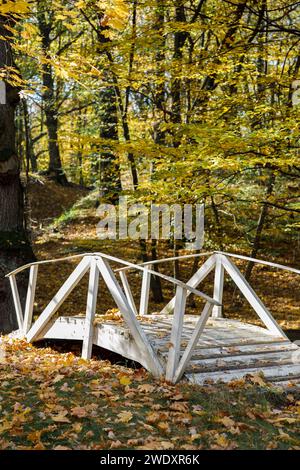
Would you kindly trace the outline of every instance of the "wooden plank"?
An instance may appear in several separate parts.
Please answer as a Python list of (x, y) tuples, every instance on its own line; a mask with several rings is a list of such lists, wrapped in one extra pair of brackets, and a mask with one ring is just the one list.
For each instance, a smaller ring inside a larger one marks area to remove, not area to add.
[(33, 312), (35, 295), (37, 279), (38, 269), (38, 265), (32, 265), (29, 272), (29, 277), (27, 294), (25, 308), (23, 329), (24, 335), (26, 335), (30, 328), (32, 323)]
[(262, 353), (273, 353), (285, 351), (293, 351), (297, 350), (297, 346), (292, 343), (285, 343), (283, 344), (274, 342), (267, 344), (262, 343), (250, 345), (241, 345), (233, 347), (227, 347), (195, 349), (193, 356), (193, 360), (197, 360), (214, 358), (218, 358), (229, 357), (233, 358), (237, 356), (246, 356), (250, 354), (254, 355)]
[[(209, 257), (197, 271), (189, 280), (186, 284), (187, 285), (196, 288), (202, 281), (213, 269), (215, 267), (216, 257), (217, 256), (213, 255)], [(174, 310), (175, 300), (175, 295), (161, 311), (161, 314), (169, 314)], [(191, 292), (188, 291), (187, 295), (189, 296)]]
[(201, 315), (192, 336), (187, 346), (181, 359), (175, 374), (174, 379), (174, 383), (180, 380), (192, 356), (195, 347), (205, 327), (205, 325), (212, 310), (212, 305), (208, 301), (205, 305)]
[(238, 369), (227, 371), (212, 372), (198, 373), (190, 373), (185, 375), (191, 382), (201, 384), (206, 380), (227, 382), (232, 380), (239, 379), (243, 377), (248, 374), (255, 375), (259, 373), (263, 373), (266, 379), (271, 380), (274, 378), (283, 377), (287, 380), (292, 380), (294, 374), (296, 376), (300, 376), (300, 365), (287, 364), (289, 365), (278, 365), (270, 367), (253, 368), (245, 369)]
[(98, 345), (98, 346), (114, 352), (121, 355), (126, 358), (134, 361), (142, 365), (147, 369), (149, 363), (148, 359), (145, 355), (141, 354), (140, 349), (137, 344), (132, 335), (127, 331), (129, 330), (123, 331), (118, 325), (96, 324), (94, 331), (94, 344)]
[(85, 321), (85, 317), (60, 317), (56, 319), (52, 319), (46, 324), (45, 328), (41, 331), (40, 336), (36, 339), (51, 339), (74, 340), (84, 340)]
[[(142, 284), (140, 300), (139, 315), (143, 316), (147, 314), (148, 312), (149, 298), (150, 288), (151, 274), (148, 269), (145, 269), (143, 273)], [(149, 269), (151, 270), (153, 266), (149, 265)]]
[(97, 263), (97, 258), (93, 258), (91, 261), (90, 270), (88, 290), (86, 311), (85, 324), (85, 330), (82, 348), (82, 358), (86, 359), (90, 359), (92, 354), (93, 334), (94, 328), (93, 324), (95, 316), (97, 303), (97, 299), (99, 283), (99, 271)]
[(167, 363), (166, 370), (166, 381), (173, 381), (174, 375), (178, 364), (180, 351), (183, 321), (186, 303), (187, 291), (179, 286), (177, 286), (175, 298), (175, 303), (171, 334), (170, 339), (170, 344)]
[(126, 297), (118, 283), (115, 276), (106, 259), (100, 257), (97, 262), (100, 272), (107, 286), (119, 309), (122, 314), (125, 321), (140, 350), (140, 354), (148, 365), (148, 370), (150, 370), (154, 376), (161, 377), (163, 373), (163, 370), (158, 358), (149, 341), (139, 324), (126, 298)]
[[(224, 268), (220, 256), (216, 255), (215, 273), (214, 282), (214, 290), (213, 295), (214, 299), (221, 303), (222, 304), (223, 297), (224, 279)], [(212, 317), (215, 318), (222, 318), (222, 306), (213, 306), (212, 313)]]
[(126, 271), (121, 271), (119, 272), (123, 287), (123, 288), (129, 304), (131, 308), (137, 316), (137, 310), (132, 293), (128, 280), (126, 273)]
[(222, 257), (222, 262), (225, 269), (241, 291), (267, 328), (275, 335), (278, 335), (286, 338), (286, 336), (268, 310), (256, 294), (250, 285), (246, 280), (238, 268), (227, 258), (223, 255), (219, 255)]
[(70, 275), (44, 310), (28, 332), (26, 337), (29, 342), (33, 341), (45, 327), (47, 323), (59, 308), (67, 297), (72, 291), (82, 278), (88, 270), (90, 266), (91, 257), (87, 256), (82, 259), (75, 269)]
[[(240, 341), (242, 340), (237, 341), (236, 338), (233, 338), (229, 341), (223, 342), (210, 339), (204, 340), (202, 336), (199, 342), (194, 350), (194, 355), (200, 355), (204, 352), (210, 349), (212, 345), (216, 346), (216, 350), (224, 350), (232, 348), (242, 348), (243, 346), (250, 347), (258, 347), (265, 344), (269, 343), (270, 345), (274, 343), (273, 341), (257, 341), (253, 340), (251, 343), (249, 340), (245, 341)], [(160, 338), (156, 339), (153, 335), (153, 342), (156, 348), (160, 348), (160, 353), (164, 354), (168, 351), (165, 342), (165, 338)], [(279, 342), (285, 344), (289, 344), (288, 340), (285, 342)], [(278, 341), (275, 342), (278, 343)]]
[[(250, 333), (256, 333), (274, 337), (274, 334), (264, 327), (260, 326), (249, 323), (243, 322), (239, 320), (227, 319), (216, 319), (210, 318), (210, 326), (213, 328), (217, 328), (219, 329), (223, 327), (222, 322), (224, 322), (224, 327), (228, 330), (241, 331), (247, 331)], [(279, 338), (282, 338), (282, 335), (278, 335)]]
[(9, 278), (12, 293), (15, 310), (17, 319), (17, 321), (20, 332), (23, 330), (23, 316), (21, 304), (15, 275), (11, 275)]
[(288, 390), (290, 393), (294, 391), (298, 391), (300, 387), (300, 376), (293, 377), (293, 378), (289, 380), (272, 380), (272, 385), (276, 387), (283, 388), (288, 388)]
[(231, 370), (241, 368), (255, 367), (258, 369), (271, 365), (279, 365), (293, 363), (292, 355), (294, 350), (288, 350), (286, 351), (272, 352), (272, 351), (253, 354), (229, 356), (224, 356), (213, 358), (197, 359), (193, 357), (186, 372), (196, 372), (209, 371), (211, 372), (221, 370)]

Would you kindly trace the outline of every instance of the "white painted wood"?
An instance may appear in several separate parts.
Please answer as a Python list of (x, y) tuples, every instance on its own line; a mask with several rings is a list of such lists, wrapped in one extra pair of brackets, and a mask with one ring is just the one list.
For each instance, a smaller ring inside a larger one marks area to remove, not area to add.
[(292, 272), (298, 274), (300, 274), (300, 270), (295, 268), (290, 267), (288, 266), (259, 259), (248, 257), (243, 255), (239, 255), (231, 253), (225, 252), (217, 251), (214, 253), (223, 255), (227, 257), (250, 261), (255, 262), (253, 263), (269, 266), (275, 268)]
[(18, 289), (16, 280), (15, 275), (11, 275), (9, 279), (11, 287), (14, 305), (17, 318), (18, 326), (20, 331), (23, 330), (23, 316), (21, 304)]
[(82, 358), (87, 359), (91, 359), (93, 341), (94, 327), (93, 323), (94, 321), (96, 311), (98, 290), (99, 284), (99, 271), (97, 263), (97, 258), (92, 258), (90, 266), (89, 282), (88, 289), (87, 301), (85, 323), (85, 329), (83, 342), (82, 349)]
[(112, 351), (125, 357), (129, 359), (139, 363), (147, 369), (149, 364), (148, 358), (140, 353), (140, 349), (137, 344), (133, 337), (128, 330), (124, 331), (119, 325), (107, 324), (100, 324), (95, 327), (94, 339), (94, 343), (99, 346), (108, 350)]
[(83, 254), (79, 254), (55, 259), (39, 261), (31, 263), (29, 263), (20, 267), (13, 271), (5, 275), (5, 277), (10, 277), (11, 275), (15, 275), (35, 265), (54, 264), (55, 264), (78, 258), (82, 258), (86, 256), (91, 256), (94, 254), (92, 253), (81, 253)]
[(250, 285), (246, 280), (238, 268), (227, 258), (223, 255), (219, 255), (222, 257), (222, 262), (225, 269), (241, 291), (252, 307), (266, 326), (270, 332), (271, 332), (275, 335), (278, 335), (286, 338), (286, 336), (271, 314), (256, 294)]
[(205, 305), (201, 315), (199, 319), (195, 329), (189, 342), (181, 359), (173, 379), (174, 383), (180, 380), (185, 371), (186, 368), (192, 356), (194, 349), (197, 344), (202, 333), (205, 327), (207, 321), (211, 313), (212, 309), (212, 305), (208, 301)]
[(207, 347), (202, 349), (194, 349), (193, 360), (198, 360), (216, 358), (220, 359), (221, 358), (229, 357), (234, 359), (237, 356), (246, 356), (250, 354), (255, 355), (261, 354), (265, 354), (288, 351), (293, 351), (297, 350), (297, 346), (293, 345), (293, 343), (285, 342), (274, 342), (270, 343), (262, 344), (241, 345), (233, 347), (232, 346), (224, 347), (219, 347), (211, 348)]
[(167, 363), (166, 370), (166, 380), (172, 382), (174, 377), (175, 372), (178, 364), (180, 351), (181, 347), (181, 342), (183, 322), (184, 315), (187, 295), (187, 291), (179, 286), (177, 286), (175, 300), (174, 314), (171, 333), (170, 340), (170, 344)]
[(194, 383), (203, 384), (205, 380), (228, 382), (232, 380), (239, 379), (244, 377), (249, 374), (256, 375), (261, 372), (267, 380), (275, 380), (281, 377), (285, 378), (287, 380), (292, 380), (293, 376), (300, 377), (300, 365), (287, 364), (289, 365), (280, 365), (269, 367), (265, 367), (257, 368), (255, 367), (247, 369), (224, 370), (217, 372), (209, 372), (191, 373), (187, 373), (186, 376), (188, 380)]
[(97, 261), (98, 266), (101, 274), (124, 319), (140, 350), (140, 354), (144, 357), (148, 364), (148, 368), (155, 377), (161, 377), (163, 373), (162, 367), (156, 354), (153, 349), (151, 344), (147, 337), (141, 328), (126, 298), (126, 297), (117, 281), (114, 273), (113, 272), (106, 259), (101, 257)]
[[(201, 253), (196, 253), (188, 255), (183, 255), (155, 260), (147, 261), (149, 262), (140, 263), (139, 266), (147, 267), (149, 264), (153, 265), (157, 264), (161, 264), (173, 261), (180, 259), (189, 259), (197, 257), (203, 257), (210, 256), (214, 254), (214, 252), (205, 252)], [(114, 271), (116, 272), (130, 269), (132, 268), (126, 267), (122, 267), (124, 268), (119, 268)]]
[[(214, 291), (213, 295), (214, 299), (215, 299), (222, 304), (223, 297), (224, 277), (224, 268), (220, 256), (216, 255), (215, 273), (214, 282)], [(212, 317), (215, 318), (222, 318), (222, 305), (221, 307), (217, 306), (213, 306), (212, 313)]]
[(214, 358), (206, 358), (200, 359), (193, 356), (187, 368), (187, 372), (196, 372), (204, 371), (209, 372), (242, 368), (254, 367), (258, 368), (275, 365), (290, 364), (293, 362), (292, 357), (294, 350), (285, 350), (274, 352), (270, 351), (266, 351), (254, 354), (248, 353), (247, 355), (221, 356)]
[(291, 379), (287, 380), (272, 381), (272, 385), (276, 387), (283, 388), (288, 388), (288, 390), (290, 393), (294, 391), (298, 391), (300, 387), (300, 376), (296, 377), (292, 377)]
[(80, 262), (65, 282), (61, 287), (45, 309), (44, 310), (28, 332), (26, 337), (29, 342), (33, 341), (39, 334), (46, 324), (51, 318), (59, 308), (67, 297), (72, 291), (76, 285), (77, 285), (88, 270), (90, 266), (91, 258), (90, 256), (85, 256)]
[(143, 316), (147, 314), (148, 312), (149, 299), (150, 289), (151, 273), (148, 271), (152, 269), (152, 265), (149, 265), (149, 268), (145, 269), (143, 273), (142, 283), (140, 300), (139, 315)]
[(120, 271), (120, 276), (125, 294), (127, 298), (129, 304), (131, 308), (137, 316), (137, 309), (135, 303), (130, 286), (128, 280), (127, 276), (125, 271)]
[(24, 318), (23, 331), (24, 335), (26, 335), (30, 328), (32, 323), (34, 303), (36, 287), (38, 270), (38, 265), (34, 265), (30, 267), (29, 276), (28, 287), (26, 301), (24, 314)]
[(161, 278), (177, 286), (181, 286), (197, 296), (201, 297), (206, 301), (208, 301), (215, 305), (219, 305), (219, 303), (211, 297), (202, 292), (183, 282), (179, 280), (155, 271), (148, 268), (145, 268), (140, 265), (136, 265), (134, 264), (106, 254), (100, 253), (95, 253), (93, 254), (101, 257), (101, 258), (118, 263), (122, 264), (126, 266), (131, 267), (137, 270), (143, 271), (148, 270), (150, 274)]
[[(212, 254), (203, 264), (191, 278), (187, 281), (186, 285), (191, 287), (196, 288), (208, 274), (212, 271), (215, 266), (216, 260), (216, 256)], [(174, 309), (175, 301), (175, 295), (166, 306), (162, 309), (160, 313), (163, 314), (167, 314), (171, 313)], [(187, 295), (190, 295), (191, 291), (188, 291)]]
[(40, 333), (37, 339), (53, 339), (74, 340), (78, 340), (83, 341), (84, 337), (85, 325), (85, 317), (83, 316), (81, 317), (59, 317), (55, 319), (52, 318), (46, 325), (44, 329)]

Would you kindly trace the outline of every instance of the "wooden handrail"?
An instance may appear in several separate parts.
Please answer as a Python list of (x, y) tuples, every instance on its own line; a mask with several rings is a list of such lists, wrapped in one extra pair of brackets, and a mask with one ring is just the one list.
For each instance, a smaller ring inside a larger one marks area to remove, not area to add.
[(16, 276), (16, 275), (24, 270), (36, 265), (46, 264), (53, 263), (61, 262), (80, 257), (84, 257), (87, 256), (91, 257), (96, 256), (100, 256), (111, 261), (121, 264), (125, 265), (129, 269), (135, 269), (139, 270), (143, 272), (147, 271), (148, 273), (161, 278), (175, 285), (185, 288), (192, 293), (217, 306), (221, 306), (221, 304), (212, 298), (200, 291), (192, 287), (187, 285), (183, 282), (166, 275), (157, 272), (141, 265), (137, 265), (103, 253), (99, 252), (92, 253), (87, 253), (69, 256), (64, 258), (57, 258), (59, 259), (41, 261), (30, 263), (19, 268), (13, 271), (6, 275), (6, 277)]
[[(174, 257), (160, 259), (137, 264), (129, 263), (126, 262), (117, 258), (113, 260), (122, 264), (127, 264), (124, 267), (116, 269), (115, 272), (117, 272), (132, 269), (136, 269), (138, 265), (141, 267), (149, 265), (153, 265), (176, 260), (181, 259), (187, 259), (191, 258), (208, 256), (214, 254), (222, 254), (226, 256), (253, 262), (259, 264), (265, 265), (276, 268), (289, 271), (300, 275), (300, 270), (295, 268), (284, 265), (263, 260), (241, 255), (220, 251), (212, 251), (214, 252), (209, 252), (186, 255), (182, 255)], [(73, 255), (66, 257), (48, 260), (39, 261), (31, 263), (24, 265), (9, 273), (4, 276), (9, 278), (11, 275), (15, 275), (32, 266), (52, 263), (56, 263), (65, 261), (76, 258), (87, 256), (92, 256), (96, 254), (103, 256), (109, 256), (102, 253), (85, 253), (81, 254)]]
[[(187, 255), (181, 255), (174, 257), (160, 259), (158, 260), (150, 261), (138, 264), (138, 266), (142, 266), (164, 263), (170, 261), (174, 261), (180, 259), (185, 259), (199, 257), (209, 256), (213, 254), (221, 254), (226, 256), (244, 260), (251, 261), (257, 264), (267, 265), (268, 266), (288, 271), (298, 274), (300, 274), (300, 270), (295, 268), (284, 265), (263, 260), (241, 255), (220, 251), (215, 251), (211, 252), (200, 253)], [(132, 269), (126, 266), (118, 269), (115, 271), (122, 271)]]

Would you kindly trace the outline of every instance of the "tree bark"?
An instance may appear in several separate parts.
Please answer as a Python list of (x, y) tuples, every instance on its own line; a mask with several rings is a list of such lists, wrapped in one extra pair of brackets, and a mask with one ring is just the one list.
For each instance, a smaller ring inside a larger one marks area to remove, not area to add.
[[(102, 146), (100, 166), (100, 198), (104, 197), (113, 202), (116, 200), (121, 190), (120, 168), (116, 158), (115, 151), (108, 143), (106, 151)], [(100, 100), (99, 98), (100, 108), (99, 112), (100, 124), (100, 137), (112, 141), (118, 142), (118, 123), (117, 106), (115, 94), (113, 86), (100, 91)]]
[[(263, 202), (258, 220), (255, 237), (253, 244), (251, 253), (250, 257), (255, 258), (260, 248), (262, 235), (263, 230), (267, 219), (269, 207), (267, 203), (268, 197), (272, 194), (274, 186), (275, 181), (275, 177), (273, 173), (270, 176), (266, 190), (266, 201)], [(251, 276), (254, 265), (255, 262), (249, 261), (246, 268), (245, 275), (246, 280), (249, 281)]]
[(53, 15), (52, 12), (48, 13), (48, 21), (46, 18), (45, 6), (40, 2), (38, 2), (38, 23), (44, 56), (44, 60), (42, 66), (42, 79), (44, 91), (42, 95), (43, 105), (45, 115), (45, 119), (48, 136), (48, 146), (49, 156), (48, 175), (58, 183), (63, 185), (67, 185), (68, 181), (62, 166), (61, 158), (58, 141), (58, 112), (55, 97), (55, 85), (52, 67), (50, 60), (50, 56), (52, 24)]
[[(0, 104), (0, 333), (8, 333), (17, 327), (16, 318), (8, 280), (4, 277), (7, 273), (28, 262), (32, 261), (33, 253), (27, 235), (24, 214), (24, 193), (20, 178), (20, 161), (17, 155), (16, 146), (15, 112), (19, 101), (19, 90), (11, 85), (6, 81), (6, 104)], [(11, 44), (11, 37), (4, 25), (11, 25), (7, 18), (0, 16), (0, 68), (10, 67), (14, 66)], [(21, 302), (24, 298), (26, 286), (26, 276), (21, 276), (19, 286)]]

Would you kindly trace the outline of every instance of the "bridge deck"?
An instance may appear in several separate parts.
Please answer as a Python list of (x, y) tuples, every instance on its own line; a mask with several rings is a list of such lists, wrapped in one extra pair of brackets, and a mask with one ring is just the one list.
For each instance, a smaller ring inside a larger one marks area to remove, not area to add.
[[(264, 328), (238, 321), (221, 318), (210, 318), (194, 350), (190, 361), (185, 371), (184, 377), (191, 382), (202, 384), (206, 381), (228, 381), (240, 378), (248, 374), (255, 374), (262, 372), (267, 379), (279, 385), (291, 384), (295, 385), (300, 384), (299, 348), (293, 343), (281, 336), (276, 336)], [(138, 348), (128, 328), (121, 318), (116, 321), (97, 316), (94, 324), (93, 343), (99, 346), (142, 364), (149, 371), (147, 360)], [(173, 315), (162, 315), (155, 314), (138, 317), (141, 327), (146, 334), (163, 367), (165, 368), (168, 354)], [(37, 339), (42, 338), (83, 340), (85, 332), (85, 317), (61, 317), (50, 321)], [(195, 328), (199, 316), (185, 315), (182, 336), (180, 356), (182, 354)], [(295, 353), (298, 356), (295, 361)]]

